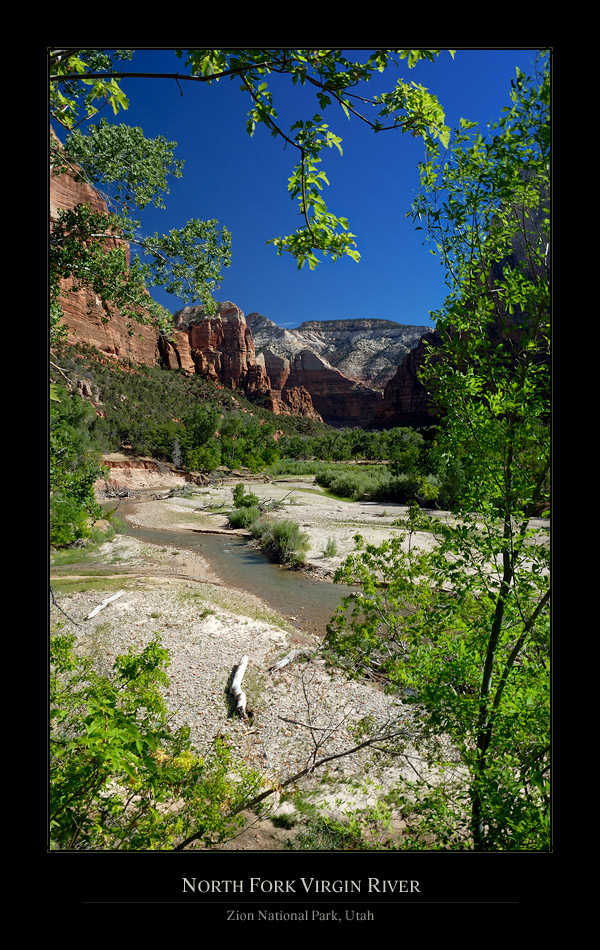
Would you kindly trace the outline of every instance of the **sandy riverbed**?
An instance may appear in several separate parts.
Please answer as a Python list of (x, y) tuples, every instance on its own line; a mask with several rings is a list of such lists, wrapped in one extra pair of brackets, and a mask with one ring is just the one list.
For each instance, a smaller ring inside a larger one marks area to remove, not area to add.
[[(360, 534), (367, 542), (378, 545), (388, 538), (405, 533), (402, 527), (393, 523), (407, 517), (406, 505), (348, 501), (327, 496), (311, 478), (297, 480), (283, 479), (267, 482), (232, 479), (222, 485), (196, 489), (190, 498), (170, 498), (163, 501), (146, 501), (135, 516), (135, 521), (142, 526), (164, 527), (213, 531), (220, 530), (230, 532), (226, 511), (233, 507), (232, 488), (240, 481), (263, 502), (280, 502), (283, 506), (274, 513), (276, 517), (289, 518), (297, 522), (309, 539), (309, 548), (305, 558), (305, 569), (315, 576), (331, 581), (336, 569), (348, 555), (355, 550), (355, 535)], [(426, 533), (418, 533), (411, 542), (428, 550), (434, 543), (432, 536)], [(329, 541), (335, 542), (336, 555), (327, 556), (325, 552)], [(445, 518), (445, 513), (435, 513), (438, 517)]]
[[(318, 755), (342, 755), (301, 782), (301, 794), (339, 816), (346, 806), (369, 807), (396, 787), (400, 776), (410, 777), (425, 769), (420, 749), (411, 741), (417, 730), (414, 710), (367, 682), (350, 682), (318, 655), (318, 639), (290, 625), (256, 595), (226, 588), (201, 555), (165, 546), (149, 545), (126, 535), (104, 544), (91, 560), (82, 548), (82, 565), (64, 565), (52, 575), (56, 598), (52, 619), (70, 620), (81, 650), (94, 654), (100, 667), (108, 670), (115, 655), (144, 645), (157, 633), (171, 654), (168, 702), (177, 724), (189, 724), (195, 744), (202, 749), (217, 735), (227, 732), (239, 757), (279, 782), (305, 765), (315, 753), (315, 736), (328, 737)], [(226, 513), (232, 506), (232, 486), (240, 480), (262, 500), (283, 501), (279, 516), (293, 518), (309, 536), (307, 569), (328, 582), (342, 559), (354, 549), (354, 535), (358, 533), (375, 545), (401, 530), (392, 523), (406, 514), (406, 506), (357, 503), (329, 498), (309, 479), (268, 481), (233, 479), (224, 484), (195, 489), (190, 497), (151, 498), (174, 487), (171, 475), (162, 482), (147, 473), (130, 471), (119, 482), (144, 494), (132, 518), (143, 527), (229, 532)], [(365, 718), (382, 728), (393, 720), (409, 737), (403, 756), (374, 763), (370, 750), (349, 757), (342, 754), (354, 744), (353, 733)], [(277, 827), (270, 816), (249, 815), (244, 833), (224, 847), (230, 850), (282, 850), (297, 831)], [(226, 693), (229, 676), (244, 654), (250, 658), (245, 686), (254, 717), (245, 723), (232, 716)], [(293, 650), (309, 651), (310, 662), (294, 660), (279, 670), (274, 665)], [(119, 588), (124, 593), (93, 618), (86, 619), (94, 607)], [(403, 814), (393, 810), (388, 834), (397, 835), (403, 827)], [(293, 810), (293, 806), (273, 795), (272, 805), (278, 812)], [(325, 545), (332, 538), (338, 547), (334, 557), (324, 556)], [(415, 540), (426, 548), (435, 542), (426, 533)], [(305, 726), (311, 718), (313, 731)]]
[[(62, 566), (51, 574), (56, 600), (52, 619), (70, 620), (81, 650), (94, 655), (100, 668), (107, 672), (115, 656), (133, 647), (140, 649), (157, 633), (171, 654), (170, 683), (167, 699), (176, 723), (189, 725), (194, 743), (204, 749), (216, 735), (227, 733), (239, 757), (278, 782), (305, 766), (316, 752), (315, 736), (321, 744), (317, 757), (342, 755), (300, 783), (302, 794), (339, 817), (345, 807), (369, 807), (396, 786), (400, 774), (411, 774), (419, 752), (409, 744), (410, 759), (373, 762), (370, 750), (347, 757), (343, 754), (355, 744), (353, 733), (365, 717), (382, 728), (392, 722), (409, 734), (414, 724), (413, 711), (368, 682), (350, 682), (318, 655), (318, 639), (291, 626), (256, 595), (226, 588), (201, 555), (168, 546), (150, 545), (126, 535), (119, 535), (91, 557), (82, 548), (82, 562)], [(299, 522), (310, 537), (309, 567), (328, 580), (343, 556), (354, 547), (353, 536), (359, 531), (373, 541), (387, 537), (397, 510), (332, 501), (303, 482), (267, 483), (247, 483), (260, 498), (285, 499), (282, 514)], [(226, 516), (216, 505), (231, 506), (233, 484), (198, 491), (189, 498), (152, 499), (140, 482), (144, 496), (132, 518), (142, 526), (228, 531)], [(249, 815), (245, 832), (224, 848), (236, 850), (281, 850), (296, 831), (276, 826), (272, 819), (294, 807), (273, 795), (271, 815)], [(245, 654), (250, 660), (244, 684), (253, 716), (247, 723), (232, 717), (226, 691), (231, 672)], [(86, 619), (93, 608), (119, 588), (124, 593), (91, 619)], [(334, 537), (339, 548), (335, 558), (325, 558), (322, 552), (328, 539)], [(397, 834), (403, 826), (402, 814), (393, 811), (388, 833)], [(292, 651), (306, 651), (280, 669), (273, 666)], [(128, 474), (130, 489), (136, 481)], [(97, 571), (92, 585), (88, 578)]]

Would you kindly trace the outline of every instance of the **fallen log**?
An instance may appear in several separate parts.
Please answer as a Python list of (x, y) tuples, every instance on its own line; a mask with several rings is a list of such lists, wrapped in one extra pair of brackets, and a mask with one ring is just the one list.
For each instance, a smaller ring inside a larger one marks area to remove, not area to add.
[(236, 711), (242, 719), (247, 719), (246, 704), (246, 695), (241, 686), (242, 680), (246, 670), (249, 660), (248, 656), (244, 655), (242, 658), (235, 671), (230, 688), (230, 692), (234, 697), (236, 701)]
[(84, 619), (89, 620), (107, 606), (108, 604), (122, 596), (126, 591), (122, 590), (107, 598), (92, 610)]

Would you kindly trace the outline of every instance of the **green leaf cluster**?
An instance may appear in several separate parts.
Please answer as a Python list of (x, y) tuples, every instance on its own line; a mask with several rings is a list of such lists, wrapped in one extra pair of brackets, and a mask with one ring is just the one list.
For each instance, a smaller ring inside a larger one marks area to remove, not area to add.
[[(49, 104), (51, 117), (69, 130), (96, 115), (100, 108), (107, 104), (112, 108), (114, 114), (128, 107), (128, 100), (116, 79), (108, 74), (114, 71), (115, 63), (130, 60), (133, 50), (119, 50), (109, 51), (96, 49), (52, 48), (48, 55), (50, 100)], [(92, 76), (94, 72), (102, 75)]]
[(104, 118), (96, 125), (91, 125), (86, 135), (78, 129), (71, 132), (66, 139), (65, 155), (69, 157), (76, 172), (75, 180), (86, 180), (95, 184), (103, 193), (111, 206), (118, 210), (134, 207), (141, 210), (151, 203), (160, 208), (165, 208), (163, 195), (169, 193), (168, 182), (171, 175), (175, 178), (182, 178), (184, 161), (174, 160), (173, 153), (176, 143), (167, 141), (162, 135), (152, 139), (147, 139), (141, 128), (127, 126), (123, 124), (111, 125)]
[(62, 547), (89, 536), (93, 522), (100, 517), (101, 511), (95, 499), (94, 484), (103, 474), (98, 452), (94, 444), (90, 431), (94, 421), (95, 413), (78, 395), (72, 395), (62, 387), (54, 386), (54, 397), (50, 403), (49, 474), (51, 489), (49, 515), (49, 539), (52, 546)]
[(192, 833), (205, 848), (231, 837), (240, 824), (239, 813), (244, 802), (254, 796), (263, 785), (261, 777), (235, 762), (225, 737), (216, 738), (204, 755), (191, 744), (188, 728), (173, 729), (162, 692), (167, 685), (168, 653), (156, 637), (142, 650), (117, 657), (110, 676), (99, 675), (90, 659), (79, 656), (73, 635), (56, 632), (51, 639), (50, 716), (50, 850), (89, 851), (97, 850), (132, 851), (173, 850), (181, 840)]
[[(288, 182), (289, 195), (296, 200), (304, 225), (292, 234), (270, 240), (279, 254), (290, 252), (300, 266), (316, 267), (321, 255), (358, 261), (360, 254), (346, 218), (329, 210), (323, 196), (323, 186), (330, 182), (321, 165), (323, 149), (335, 148), (342, 155), (342, 139), (324, 120), (321, 113), (335, 104), (347, 118), (362, 122), (376, 132), (394, 129), (420, 136), (431, 147), (437, 139), (447, 146), (449, 132), (439, 100), (424, 87), (399, 80), (391, 92), (368, 98), (368, 83), (376, 76), (405, 62), (410, 70), (421, 60), (434, 61), (442, 50), (376, 49), (361, 59), (349, 60), (341, 49), (181, 49), (176, 51), (190, 73), (172, 75), (177, 81), (214, 82), (226, 77), (238, 81), (251, 100), (246, 129), (251, 136), (259, 125), (297, 150), (299, 159)], [(109, 104), (115, 113), (129, 105), (118, 83), (127, 73), (118, 71), (118, 63), (132, 56), (132, 51), (71, 49), (53, 49), (49, 51), (50, 111), (52, 118), (71, 131), (71, 156), (85, 167), (90, 181), (109, 185), (113, 195), (141, 207), (152, 201), (159, 204), (156, 193), (165, 190), (165, 168), (179, 177), (182, 163), (172, 162), (172, 145), (161, 138), (146, 143), (141, 130), (101, 123), (86, 137), (75, 127), (94, 116), (102, 104)], [(294, 121), (288, 129), (281, 121), (269, 79), (280, 75), (315, 92), (319, 114)], [(209, 280), (202, 288), (208, 305), (211, 301)], [(227, 248), (220, 264), (227, 267)]]
[(248, 112), (247, 131), (251, 136), (261, 124), (275, 137), (279, 137), (299, 152), (299, 159), (288, 181), (288, 192), (297, 203), (304, 225), (293, 233), (270, 240), (279, 254), (291, 253), (300, 269), (306, 262), (312, 270), (319, 264), (322, 255), (335, 260), (345, 256), (359, 262), (360, 254), (346, 218), (330, 211), (323, 197), (323, 185), (329, 185), (328, 176), (321, 166), (323, 150), (334, 148), (342, 155), (342, 139), (318, 113), (307, 119), (297, 119), (288, 129), (283, 126), (268, 79), (271, 74), (288, 76), (293, 84), (314, 89), (320, 113), (335, 103), (349, 120), (352, 116), (377, 132), (387, 129), (406, 130), (432, 144), (438, 137), (446, 145), (449, 131), (444, 122), (444, 112), (436, 97), (421, 86), (399, 82), (393, 92), (368, 99), (364, 88), (375, 75), (406, 60), (409, 69), (423, 59), (434, 61), (442, 50), (374, 50), (363, 62), (348, 59), (341, 49), (232, 49), (220, 50), (194, 49), (177, 52), (196, 78), (209, 81), (227, 77), (241, 79), (241, 88), (250, 95), (252, 104)]

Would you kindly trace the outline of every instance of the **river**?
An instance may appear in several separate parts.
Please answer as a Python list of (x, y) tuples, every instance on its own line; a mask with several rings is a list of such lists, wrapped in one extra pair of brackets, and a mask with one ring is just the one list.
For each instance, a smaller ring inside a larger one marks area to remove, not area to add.
[(261, 552), (251, 548), (246, 539), (238, 535), (215, 534), (194, 530), (140, 527), (131, 522), (126, 515), (134, 510), (135, 505), (121, 505), (119, 512), (127, 521), (129, 535), (147, 543), (170, 546), (177, 549), (190, 551), (204, 558), (225, 587), (254, 594), (300, 630), (323, 637), (327, 624), (344, 596), (351, 592), (351, 588), (317, 580), (300, 570), (292, 570), (270, 562)]

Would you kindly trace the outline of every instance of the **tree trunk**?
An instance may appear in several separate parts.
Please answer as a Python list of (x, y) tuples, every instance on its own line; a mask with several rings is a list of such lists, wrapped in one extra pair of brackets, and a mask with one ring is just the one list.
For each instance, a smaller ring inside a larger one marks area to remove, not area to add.
[(236, 711), (242, 719), (247, 719), (246, 704), (246, 695), (241, 687), (242, 680), (248, 664), (248, 656), (244, 655), (236, 668), (230, 688), (230, 693), (236, 698)]

